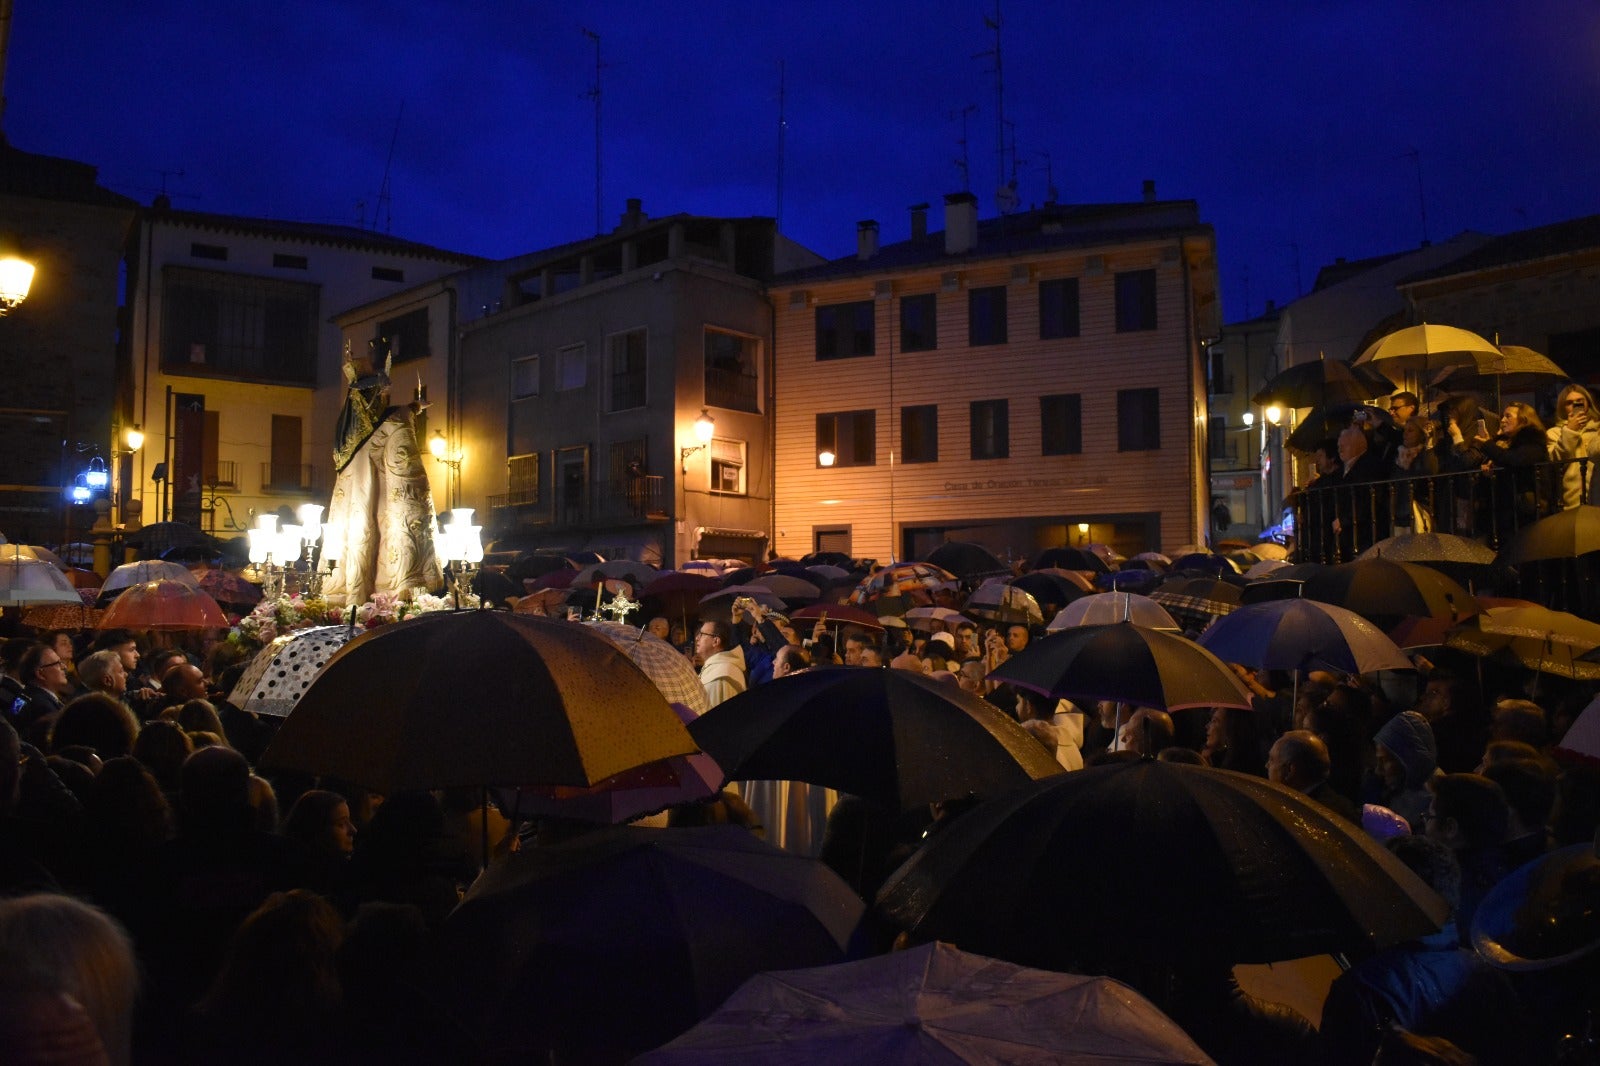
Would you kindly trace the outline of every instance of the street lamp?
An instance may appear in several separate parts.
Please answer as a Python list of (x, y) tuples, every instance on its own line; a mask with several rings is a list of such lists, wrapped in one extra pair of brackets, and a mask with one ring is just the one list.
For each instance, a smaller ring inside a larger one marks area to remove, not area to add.
[(434, 535), (435, 552), (437, 557), (445, 563), (447, 580), (453, 589), (456, 607), (460, 609), (460, 584), (464, 579), (469, 581), (473, 569), (482, 561), (484, 553), (481, 538), (482, 527), (473, 524), (474, 508), (452, 508), (447, 516), (441, 516), (439, 526)]
[(464, 458), (464, 451), (459, 448), (452, 450), (447, 439), (441, 430), (435, 430), (428, 440), (429, 451), (435, 460), (443, 464), (448, 468), (447, 483), (449, 502), (453, 507), (456, 501), (460, 473), (460, 468)]
[(36, 269), (32, 263), (15, 256), (0, 257), (0, 318), (13, 310), (27, 298)]
[(819, 465), (825, 468), (832, 467), (835, 463), (837, 458), (834, 452), (824, 448), (817, 456)]
[(145, 436), (140, 426), (136, 424), (127, 429), (124, 434), (124, 442), (128, 452), (136, 452), (141, 448), (145, 440)]
[(704, 407), (693, 424), (693, 431), (697, 444), (680, 448), (681, 474), (686, 477), (687, 473), (687, 458), (692, 454), (705, 449), (712, 438), (714, 430), (714, 421)]

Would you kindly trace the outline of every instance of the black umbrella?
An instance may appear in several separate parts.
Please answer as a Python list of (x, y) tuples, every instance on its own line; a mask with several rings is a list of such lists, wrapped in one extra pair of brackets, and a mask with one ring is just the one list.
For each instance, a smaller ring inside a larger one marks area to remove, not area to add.
[(967, 812), (892, 875), (878, 896), (878, 908), (920, 940), (944, 939), (1015, 963), (1066, 970), (1132, 960), (1211, 959), (1232, 962), (1268, 962), (1324, 953), (1383, 947), (1437, 931), (1450, 913), (1444, 901), (1363, 831), (1300, 793), (1253, 776), (1210, 768), (1148, 760), (1100, 766), (1038, 782)]
[(1328, 437), (1334, 437), (1351, 424), (1353, 414), (1359, 410), (1371, 412), (1371, 417), (1377, 420), (1388, 418), (1387, 412), (1353, 401), (1337, 401), (1317, 408), (1300, 421), (1285, 441), (1290, 448), (1309, 453)]
[(796, 780), (837, 789), (903, 810), (971, 794), (993, 795), (1033, 779), (1061, 771), (1060, 765), (1033, 737), (993, 705), (960, 689), (905, 670), (827, 666), (780, 678), (719, 704), (690, 725), (693, 739), (735, 780)]
[(1512, 565), (1542, 560), (1571, 559), (1600, 550), (1600, 506), (1584, 504), (1541, 519), (1519, 530), (1501, 551), (1498, 561)]
[(1261, 390), (1251, 397), (1252, 404), (1263, 406), (1275, 404), (1292, 408), (1319, 407), (1338, 401), (1364, 401), (1388, 394), (1396, 389), (1394, 383), (1386, 377), (1365, 365), (1356, 369), (1338, 360), (1320, 359), (1292, 366), (1271, 378)]
[(527, 579), (535, 579), (555, 570), (578, 569), (563, 554), (543, 552), (527, 552), (520, 555), (507, 566), (506, 576), (515, 582), (521, 582)]
[(1469, 591), (1444, 574), (1424, 566), (1375, 558), (1328, 567), (1308, 577), (1302, 588), (1302, 597), (1337, 605), (1353, 611), (1387, 628), (1405, 616), (1430, 617), (1456, 621), (1481, 612), (1481, 608)]
[(831, 964), (847, 959), (864, 907), (844, 881), (817, 861), (781, 851), (735, 826), (659, 829), (617, 826), (555, 844), (524, 849), (489, 867), (444, 924), (431, 973), (435, 992), (498, 1061), (620, 1062), (671, 1039), (712, 1011), (745, 980), (759, 972)]
[(1128, 622), (1072, 626), (1035, 641), (989, 673), (989, 680), (1004, 681), (1050, 696), (1069, 698), (1075, 701), (1112, 700), (1167, 710), (1224, 706), (1250, 708), (1251, 698), (1231, 669), (1202, 647), (1181, 637)]
[(1042, 605), (1051, 604), (1059, 608), (1090, 593), (1058, 574), (1048, 573), (1028, 573), (1012, 581), (1011, 585), (1032, 595)]
[(1012, 568), (981, 545), (975, 543), (951, 541), (941, 545), (930, 552), (925, 561), (946, 570), (964, 580), (972, 581), (991, 576), (1012, 574)]
[(1108, 573), (1111, 569), (1100, 556), (1084, 549), (1067, 546), (1059, 546), (1042, 550), (1030, 563), (1029, 570), (1053, 568), (1087, 571), (1094, 573)]

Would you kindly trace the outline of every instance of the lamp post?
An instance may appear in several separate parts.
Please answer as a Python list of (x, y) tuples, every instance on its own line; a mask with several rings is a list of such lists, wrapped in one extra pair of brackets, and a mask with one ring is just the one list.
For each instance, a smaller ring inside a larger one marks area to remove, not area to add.
[(692, 427), (693, 435), (698, 443), (680, 447), (680, 496), (681, 502), (675, 526), (676, 531), (680, 533), (684, 530), (687, 517), (687, 461), (689, 456), (707, 448), (714, 432), (715, 423), (705, 407), (695, 420)]
[(463, 580), (470, 582), (472, 572), (483, 559), (483, 548), (481, 538), (482, 527), (473, 524), (474, 508), (452, 508), (446, 516), (442, 516), (434, 535), (435, 553), (444, 562), (447, 581), (452, 588), (456, 607), (460, 609), (460, 585)]
[(0, 317), (7, 315), (23, 302), (28, 296), (35, 273), (35, 264), (14, 255), (0, 257)]
[(456, 506), (458, 493), (460, 468), (464, 458), (464, 451), (458, 447), (452, 450), (447, 439), (441, 430), (435, 430), (428, 440), (429, 451), (435, 460), (443, 464), (448, 468), (447, 479), (447, 502), (452, 509)]

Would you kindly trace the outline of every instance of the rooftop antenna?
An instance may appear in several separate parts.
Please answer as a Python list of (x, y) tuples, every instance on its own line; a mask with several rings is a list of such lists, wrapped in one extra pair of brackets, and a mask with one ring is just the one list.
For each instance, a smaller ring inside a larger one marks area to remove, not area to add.
[(1419, 202), (1419, 209), (1422, 232), (1422, 246), (1430, 245), (1420, 153), (1417, 148), (1412, 147), (1400, 158), (1409, 158), (1413, 161), (1416, 171)]
[(775, 218), (776, 227), (781, 233), (782, 225), (785, 142), (787, 125), (786, 116), (786, 90), (784, 61), (780, 59), (779, 64), (777, 151), (776, 195)]
[(1053, 183), (1053, 173), (1052, 158), (1049, 152), (1041, 150), (1039, 154), (1043, 157), (1046, 173), (1046, 180), (1047, 188), (1046, 203), (1051, 204), (1057, 203), (1059, 199), (1059, 193)]
[(1008, 197), (1014, 201), (1016, 192), (1005, 188), (1005, 157), (1006, 153), (1005, 138), (1005, 124), (1003, 104), (1003, 71), (1001, 31), (1002, 21), (1000, 0), (995, 0), (995, 12), (992, 18), (984, 16), (985, 27), (994, 31), (995, 41), (993, 49), (987, 52), (977, 53), (974, 57), (992, 56), (994, 60), (993, 72), (995, 76), (997, 152), (997, 176), (1002, 202)]
[(970, 173), (970, 161), (968, 135), (968, 116), (977, 109), (977, 105), (970, 104), (958, 111), (951, 112), (949, 118), (960, 118), (962, 126), (962, 132), (959, 142), (961, 157), (953, 161), (955, 165), (961, 172), (963, 177), (963, 191), (971, 192)]
[(392, 163), (405, 103), (402, 99), (392, 135), (379, 192), (373, 222), (374, 230), (378, 226), (379, 218), (383, 218), (383, 233), (392, 233), (391, 187), (390, 182)]
[(595, 188), (596, 210), (596, 235), (603, 233), (602, 141), (601, 137), (602, 103), (601, 74), (602, 68), (600, 35), (584, 27), (583, 34), (594, 41), (595, 49), (595, 76), (592, 88), (584, 96), (594, 101), (595, 123)]

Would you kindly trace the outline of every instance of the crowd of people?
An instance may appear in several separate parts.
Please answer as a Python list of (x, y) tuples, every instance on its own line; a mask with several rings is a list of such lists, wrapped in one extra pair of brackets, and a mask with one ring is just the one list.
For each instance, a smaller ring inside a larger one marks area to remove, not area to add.
[[(495, 847), (539, 846), (540, 830), (511, 826), (476, 791), (375, 795), (354, 782), (315, 780), (259, 768), (275, 724), (227, 700), (244, 665), (235, 646), (112, 631), (13, 636), (0, 649), (0, 831), (0, 1048), (21, 1050), (5, 1061), (51, 1061), (40, 1048), (80, 1046), (111, 1062), (477, 1062), (480, 1050), (414, 979), (439, 928)], [(741, 598), (728, 618), (704, 617), (688, 633), (655, 616), (643, 628), (678, 647), (697, 668), (709, 706), (824, 665), (907, 670), (984, 700), (1019, 723), (1066, 770), (1143, 757), (1194, 763), (1260, 776), (1302, 793), (1386, 846), (1452, 905), (1454, 920), (1437, 935), (1361, 959), (1333, 984), (1317, 1028), (1301, 1015), (1207, 978), (1203, 1001), (1161, 988), (1140, 989), (1175, 1016), (1219, 1062), (1371, 1062), (1386, 1031), (1426, 1034), (1436, 1061), (1549, 1061), (1596, 988), (1587, 970), (1556, 981), (1498, 972), (1470, 947), (1473, 914), (1508, 872), (1561, 846), (1593, 841), (1600, 822), (1600, 770), (1555, 756), (1562, 735), (1594, 694), (1592, 687), (1498, 669), (1440, 651), (1410, 672), (1371, 678), (1261, 673), (1235, 666), (1256, 706), (1169, 712), (1108, 702), (1081, 707), (991, 680), (992, 670), (1045, 636), (1042, 626), (966, 619), (877, 628), (822, 621), (798, 629), (786, 615)], [(659, 819), (666, 826), (730, 822), (822, 859), (871, 905), (880, 885), (907, 856), (983, 797), (956, 797), (925, 812), (878, 811), (854, 797), (774, 791), (751, 781)], [(877, 928), (885, 951), (904, 930)]]

